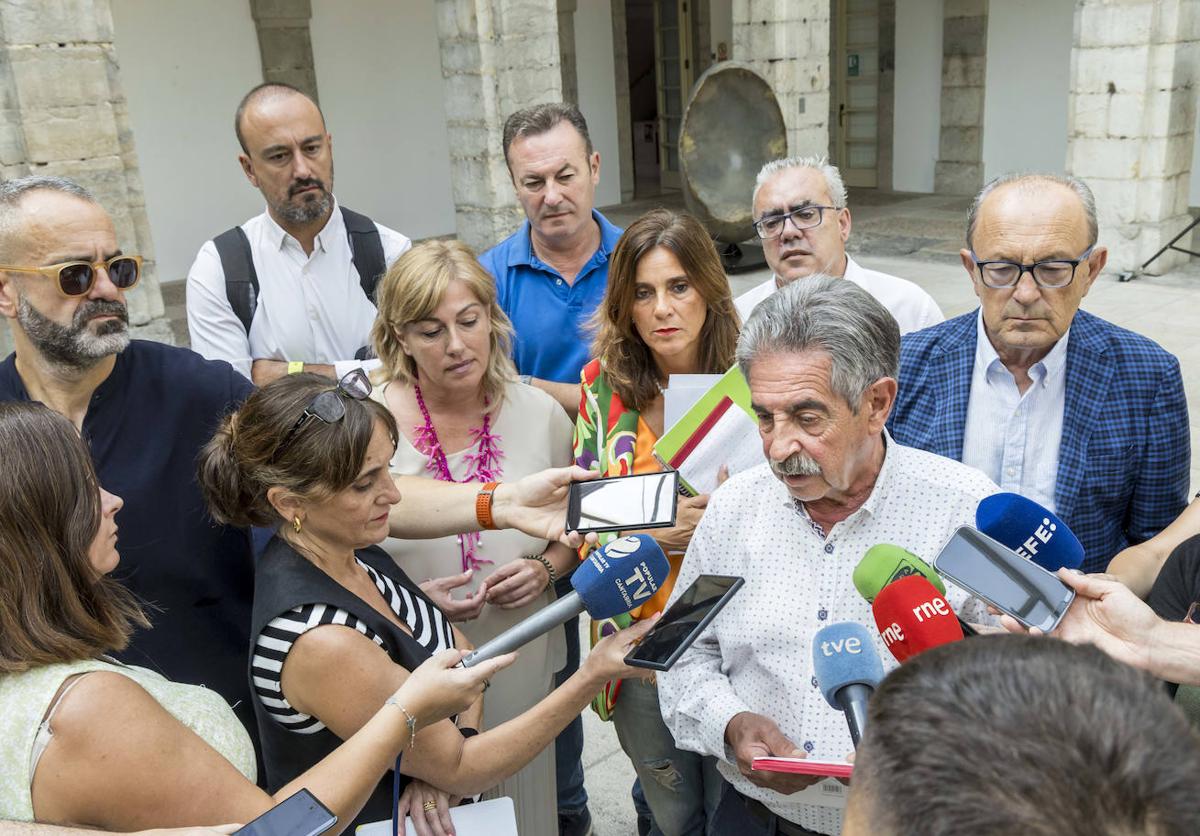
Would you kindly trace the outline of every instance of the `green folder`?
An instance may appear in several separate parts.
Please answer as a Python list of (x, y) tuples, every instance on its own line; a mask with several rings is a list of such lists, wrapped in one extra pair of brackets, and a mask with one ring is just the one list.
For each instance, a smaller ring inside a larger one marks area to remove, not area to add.
[[(653, 447), (654, 455), (664, 468), (678, 470), (681, 463), (728, 405), (723, 402), (731, 400), (733, 408), (741, 408), (753, 421), (758, 422), (751, 408), (751, 395), (748, 385), (739, 368), (735, 365), (685, 413), (682, 417), (659, 438)], [(694, 497), (697, 493), (680, 474), (680, 492)]]

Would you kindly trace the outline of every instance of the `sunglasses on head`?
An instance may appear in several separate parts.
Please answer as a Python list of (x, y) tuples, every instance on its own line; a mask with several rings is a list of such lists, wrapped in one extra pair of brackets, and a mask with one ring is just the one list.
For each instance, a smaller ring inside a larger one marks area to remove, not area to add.
[(142, 260), (141, 256), (120, 255), (98, 262), (73, 261), (41, 267), (29, 267), (6, 265), (0, 265), (0, 270), (13, 272), (36, 273), (55, 279), (61, 294), (70, 297), (86, 295), (95, 284), (98, 270), (102, 268), (106, 271), (111, 282), (119, 289), (126, 290), (135, 286), (140, 278)]
[(349, 372), (341, 378), (334, 389), (322, 391), (315, 396), (288, 432), (278, 447), (273, 458), (277, 459), (301, 430), (315, 419), (327, 424), (331, 424), (341, 421), (345, 416), (345, 404), (344, 397), (356, 400), (363, 400), (369, 397), (373, 388), (367, 374), (360, 367)]

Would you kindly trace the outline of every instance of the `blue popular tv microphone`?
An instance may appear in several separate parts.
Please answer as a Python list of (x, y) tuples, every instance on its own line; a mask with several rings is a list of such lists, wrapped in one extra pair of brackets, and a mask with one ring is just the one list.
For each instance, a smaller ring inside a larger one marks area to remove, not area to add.
[(605, 619), (629, 612), (648, 601), (666, 580), (670, 571), (669, 561), (654, 539), (643, 535), (630, 535), (613, 541), (591, 553), (575, 570), (570, 578), (573, 591), (487, 642), (464, 657), (461, 664), (468, 667), (514, 650), (585, 611), (594, 619)]
[(882, 662), (874, 646), (871, 633), (862, 624), (844, 622), (825, 626), (814, 635), (812, 643), (815, 677), (824, 697), (831, 706), (844, 712), (853, 743), (857, 747), (865, 730), (868, 700), (884, 675)]
[(1063, 521), (1052, 512), (1035, 502), (1018, 494), (1005, 492), (987, 497), (979, 503), (976, 513), (976, 528), (1032, 562), (1051, 572), (1056, 572), (1060, 567), (1078, 568), (1084, 560), (1084, 550), (1080, 542)]

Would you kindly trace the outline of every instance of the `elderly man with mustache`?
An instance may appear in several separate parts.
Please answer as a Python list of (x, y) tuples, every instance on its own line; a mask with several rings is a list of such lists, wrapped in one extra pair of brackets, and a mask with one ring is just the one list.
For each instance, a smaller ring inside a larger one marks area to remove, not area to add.
[(267, 211), (203, 244), (187, 276), (187, 315), (192, 348), (209, 359), (224, 359), (260, 386), (285, 374), (306, 371), (338, 378), (358, 365), (375, 319), (374, 290), (379, 277), (411, 244), (408, 238), (338, 204), (333, 195), (332, 141), (319, 106), (302, 91), (281, 82), (267, 82), (252, 89), (239, 104), (235, 117), (235, 131), (243, 152), (238, 158), (245, 176), (264, 196)]
[[(896, 443), (883, 428), (896, 397), (901, 333), (894, 318), (877, 300), (854, 283), (819, 274), (787, 286), (760, 304), (741, 331), (736, 358), (749, 384), (767, 464), (737, 474), (716, 491), (694, 533), (675, 590), (676, 598), (702, 573), (743, 576), (747, 584), (671, 671), (658, 675), (662, 713), (679, 747), (719, 758), (719, 770), (728, 782), (711, 831), (723, 833), (834, 834), (840, 832), (842, 811), (821, 797), (821, 789), (797, 796), (818, 778), (750, 770), (754, 757), (775, 755), (842, 759), (853, 747), (844, 717), (825, 702), (813, 673), (811, 639), (821, 627), (838, 622), (873, 623), (871, 609), (852, 586), (852, 571), (867, 549), (881, 543), (896, 544), (930, 561), (957, 526), (972, 523), (979, 500), (997, 491), (990, 479), (961, 463)], [(964, 618), (986, 620), (981, 603), (951, 586), (946, 597)], [(895, 664), (879, 639), (876, 648), (888, 667)]]

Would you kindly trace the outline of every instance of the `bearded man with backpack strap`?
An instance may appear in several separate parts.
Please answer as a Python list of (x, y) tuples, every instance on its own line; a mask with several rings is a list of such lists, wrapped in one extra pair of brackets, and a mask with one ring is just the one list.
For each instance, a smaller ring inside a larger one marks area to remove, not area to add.
[(203, 244), (187, 276), (187, 314), (192, 348), (207, 358), (225, 360), (260, 386), (285, 374), (302, 370), (337, 377), (361, 364), (375, 315), (374, 290), (379, 277), (412, 243), (406, 237), (338, 204), (332, 194), (333, 171), (332, 141), (317, 103), (300, 90), (284, 83), (265, 83), (254, 88), (240, 101), (234, 127), (243, 152), (238, 159), (248, 180), (264, 195), (267, 211)]

